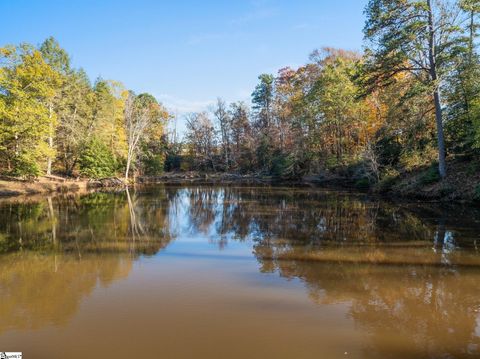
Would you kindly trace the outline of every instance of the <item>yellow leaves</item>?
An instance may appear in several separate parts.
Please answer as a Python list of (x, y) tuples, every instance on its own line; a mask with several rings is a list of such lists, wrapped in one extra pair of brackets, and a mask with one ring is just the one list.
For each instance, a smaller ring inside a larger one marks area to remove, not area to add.
[(160, 141), (165, 132), (165, 128), (169, 119), (170, 119), (171, 115), (163, 105), (158, 103), (156, 104), (152, 104), (153, 108), (153, 114), (154, 118), (151, 124), (148, 129), (148, 136), (151, 140), (156, 141)]
[(6, 48), (0, 48), (0, 55), (3, 56), (9, 56), (10, 51)]
[[(14, 55), (16, 50), (14, 46), (8, 45), (10, 46), (7, 46), (0, 48), (0, 60), (3, 58), (8, 59), (14, 57), (13, 55)], [(1, 61), (0, 63), (1, 65)]]
[(61, 76), (46, 63), (39, 51), (33, 51), (19, 54), (22, 60), (19, 64), (2, 68), (2, 74), (0, 78), (2, 86), (13, 95), (18, 97), (31, 96), (36, 98), (37, 100), (46, 102), (55, 96), (57, 90), (61, 84), (62, 80)]
[(39, 142), (36, 151), (37, 149), (37, 153), (38, 157), (42, 159), (53, 158), (55, 157), (56, 151), (55, 149), (50, 147), (46, 141), (41, 141), (42, 142)]
[(0, 110), (2, 121), (8, 129), (8, 135), (0, 139), (0, 146), (6, 149), (16, 149), (6, 154), (7, 157), (27, 163), (34, 164), (54, 155), (53, 150), (47, 145), (46, 140), (56, 125), (56, 116), (51, 107), (51, 103), (62, 82), (62, 77), (45, 62), (40, 52), (29, 47), (21, 46), (15, 48), (1, 48), (0, 53), (7, 61), (0, 70), (0, 86), (5, 94), (0, 99)]

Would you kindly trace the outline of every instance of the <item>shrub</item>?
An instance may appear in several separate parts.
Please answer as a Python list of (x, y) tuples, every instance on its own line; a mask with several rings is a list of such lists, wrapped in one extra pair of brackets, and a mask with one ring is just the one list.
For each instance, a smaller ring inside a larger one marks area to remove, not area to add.
[(378, 141), (375, 145), (375, 152), (379, 160), (379, 164), (385, 166), (392, 165), (396, 165), (399, 161), (402, 151), (402, 146), (396, 137), (387, 134), (380, 130), (380, 136)]
[(161, 154), (152, 154), (146, 157), (143, 161), (144, 172), (146, 175), (150, 175), (152, 176), (161, 174), (164, 172), (165, 160), (165, 156), (162, 152)]
[(172, 153), (167, 153), (165, 160), (164, 167), (165, 170), (169, 172), (170, 171), (176, 171), (180, 170), (181, 167), (182, 157), (180, 154)]
[(409, 172), (422, 167), (427, 166), (435, 159), (437, 154), (436, 149), (431, 146), (429, 146), (421, 150), (415, 150), (405, 151), (400, 157), (400, 166), (404, 169)]
[(425, 185), (432, 184), (438, 182), (440, 179), (440, 175), (438, 169), (437, 164), (432, 164), (428, 170), (424, 172), (420, 178), (420, 182)]
[(381, 193), (386, 192), (390, 190), (397, 180), (399, 178), (400, 174), (396, 169), (391, 168), (387, 168), (383, 173), (380, 180), (376, 185), (376, 190)]
[(36, 177), (41, 174), (41, 171), (37, 159), (32, 156), (29, 156), (25, 154), (21, 154), (13, 160), (13, 170), (10, 174), (16, 177), (21, 177), (29, 179)]
[(194, 161), (192, 157), (193, 156), (181, 156), (180, 161), (180, 171), (185, 172), (192, 171), (194, 168)]
[(281, 151), (276, 151), (273, 156), (271, 169), (270, 171), (271, 175), (278, 177), (287, 177), (291, 175), (293, 171), (293, 166), (294, 162), (293, 157), (286, 154), (279, 152)]
[(325, 162), (325, 166), (327, 170), (332, 170), (338, 166), (338, 161), (336, 157), (334, 156), (328, 156), (328, 157)]
[(114, 176), (116, 171), (117, 166), (115, 158), (111, 150), (101, 141), (97, 139), (92, 139), (87, 145), (85, 149), (82, 153), (79, 160), (80, 173), (85, 176), (96, 179), (110, 177)]

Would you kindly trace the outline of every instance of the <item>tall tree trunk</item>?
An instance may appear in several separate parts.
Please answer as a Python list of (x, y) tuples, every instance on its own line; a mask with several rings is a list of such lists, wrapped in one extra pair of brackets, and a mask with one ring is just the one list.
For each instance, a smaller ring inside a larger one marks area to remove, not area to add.
[(131, 162), (131, 156), (129, 153), (127, 156), (126, 170), (125, 173), (125, 179), (127, 182), (129, 177), (129, 173)]
[[(48, 143), (50, 150), (53, 150), (53, 130), (54, 132), (53, 125), (53, 113), (52, 104), (49, 104), (49, 121), (50, 119), (49, 128), (49, 132)], [(49, 155), (47, 161), (47, 172), (46, 170), (47, 175), (51, 175), (52, 163), (52, 159), (51, 155)]]
[(440, 95), (437, 87), (434, 91), (435, 111), (437, 131), (438, 149), (439, 169), (439, 173), (441, 178), (445, 178), (447, 173), (446, 172), (446, 162), (445, 147), (443, 125), (443, 120)]
[(435, 106), (435, 112), (437, 132), (438, 148), (439, 172), (441, 178), (446, 178), (446, 172), (445, 145), (443, 126), (443, 117), (440, 96), (438, 78), (436, 58), (435, 37), (435, 32), (433, 16), (433, 10), (431, 4), (431, 0), (427, 0), (428, 10), (429, 38), (429, 63), (430, 67), (429, 69), (430, 75), (433, 85), (433, 94)]

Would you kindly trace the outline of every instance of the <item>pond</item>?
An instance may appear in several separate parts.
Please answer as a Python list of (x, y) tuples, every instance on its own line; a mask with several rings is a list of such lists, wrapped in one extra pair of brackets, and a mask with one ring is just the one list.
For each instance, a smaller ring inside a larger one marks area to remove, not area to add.
[(480, 357), (480, 213), (474, 208), (416, 203), (391, 203), (360, 194), (311, 188), (227, 186), (150, 186), (118, 192), (6, 200), (0, 201), (0, 351), (22, 351), (25, 358), (437, 358), (467, 358)]

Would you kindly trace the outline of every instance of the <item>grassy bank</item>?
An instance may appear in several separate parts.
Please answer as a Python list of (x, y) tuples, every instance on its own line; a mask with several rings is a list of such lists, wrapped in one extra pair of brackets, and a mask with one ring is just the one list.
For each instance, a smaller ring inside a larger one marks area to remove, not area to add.
[(465, 202), (480, 204), (480, 163), (472, 160), (458, 159), (448, 161), (447, 166), (448, 170), (446, 179), (441, 180), (435, 165), (400, 175), (396, 178), (385, 179), (372, 188), (375, 191), (405, 198), (412, 198), (426, 200)]
[(480, 204), (480, 162), (469, 158), (450, 159), (447, 163), (447, 177), (442, 180), (439, 175), (437, 163), (408, 171), (394, 172), (382, 176), (378, 181), (362, 176), (362, 171), (360, 167), (343, 168), (316, 176), (305, 176), (302, 181), (314, 183), (318, 186), (330, 186), (354, 189), (379, 195), (401, 199), (446, 202), (460, 202), (476, 204)]
[(44, 176), (31, 181), (22, 180), (4, 177), (0, 179), (0, 197), (7, 197), (27, 195), (43, 194), (85, 192), (97, 188), (101, 188), (119, 186), (123, 185), (123, 181), (116, 178), (112, 178), (99, 180), (79, 179), (77, 180), (64, 178), (53, 176), (48, 177)]

